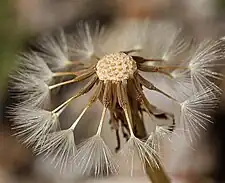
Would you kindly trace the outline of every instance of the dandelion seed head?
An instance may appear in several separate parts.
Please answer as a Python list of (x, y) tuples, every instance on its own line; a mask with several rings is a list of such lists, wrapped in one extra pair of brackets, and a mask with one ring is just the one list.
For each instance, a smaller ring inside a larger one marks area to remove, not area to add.
[[(80, 170), (81, 174), (86, 175), (103, 176), (117, 173), (117, 164), (111, 151), (101, 136), (106, 114), (109, 111), (111, 129), (116, 132), (117, 147), (115, 147), (116, 152), (120, 151), (124, 156), (124, 160), (131, 161), (131, 172), (134, 168), (133, 163), (134, 157), (139, 157), (142, 166), (154, 169), (161, 168), (160, 156), (162, 147), (162, 139), (172, 133), (177, 123), (175, 116), (176, 110), (174, 104), (169, 113), (154, 101), (159, 99), (166, 104), (164, 99), (168, 99), (180, 106), (180, 122), (192, 138), (199, 134), (200, 128), (206, 129), (207, 123), (213, 122), (210, 114), (218, 104), (218, 96), (215, 92), (219, 90), (215, 81), (223, 76), (213, 66), (221, 64), (215, 61), (224, 59), (224, 51), (218, 42), (203, 43), (198, 46), (194, 45), (190, 57), (186, 52), (192, 45), (182, 34), (182, 30), (168, 24), (146, 21), (130, 21), (126, 26), (116, 27), (122, 31), (114, 30), (109, 34), (103, 30), (99, 23), (89, 25), (87, 22), (81, 22), (77, 27), (75, 34), (68, 36), (61, 29), (57, 35), (43, 37), (37, 44), (39, 52), (23, 53), (19, 58), (19, 67), (10, 77), (13, 86), (8, 88), (15, 90), (17, 101), (11, 113), (15, 122), (16, 135), (28, 146), (33, 146), (34, 152), (47, 158), (52, 158), (51, 162), (63, 172), (70, 170), (75, 171)], [(76, 144), (80, 139), (76, 140), (76, 128), (83, 120), (83, 116), (87, 114), (90, 107), (94, 105), (99, 100), (104, 107), (96, 134), (80, 144)], [(63, 116), (60, 116), (71, 103), (79, 97), (88, 97), (88, 101), (83, 107), (82, 111), (68, 129), (61, 129)], [(80, 87), (79, 91), (61, 103), (57, 100), (59, 88), (66, 85), (65, 90), (72, 88), (72, 84), (77, 84), (76, 89)], [(155, 119), (166, 120), (164, 125), (153, 124), (154, 128), (149, 135), (144, 120), (149, 117), (150, 121)], [(158, 95), (152, 100), (148, 99), (146, 94), (147, 90)], [(56, 102), (43, 105), (50, 96), (54, 96)], [(173, 125), (167, 123), (169, 118), (173, 121)], [(154, 81), (154, 74), (159, 78)], [(105, 138), (112, 138), (107, 133)], [(123, 144), (122, 137), (127, 141)], [(159, 88), (160, 83), (164, 86)]]
[(96, 72), (100, 80), (107, 81), (112, 81), (116, 82), (117, 81), (121, 81), (126, 80), (132, 76), (137, 69), (137, 66), (135, 62), (132, 57), (124, 53), (114, 53), (105, 56), (100, 60), (98, 62), (96, 67), (97, 71)]

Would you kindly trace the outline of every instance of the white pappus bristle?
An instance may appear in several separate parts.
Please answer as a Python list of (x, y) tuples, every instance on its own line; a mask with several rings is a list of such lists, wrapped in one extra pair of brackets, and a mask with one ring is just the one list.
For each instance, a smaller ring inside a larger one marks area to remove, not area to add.
[(19, 105), (27, 105), (35, 107), (43, 105), (46, 102), (50, 100), (50, 91), (48, 86), (44, 81), (37, 78), (27, 73), (23, 73), (25, 74), (19, 75), (13, 80), (12, 79), (11, 86), (12, 84), (11, 90), (13, 97), (17, 98), (21, 101)]
[(82, 62), (83, 61), (90, 61), (94, 58), (95, 60), (102, 52), (100, 46), (100, 41), (103, 36), (104, 32), (104, 29), (101, 27), (100, 26), (99, 22), (92, 22), (94, 23), (92, 26), (91, 22), (87, 22), (84, 21), (80, 22), (79, 22), (76, 28), (77, 28), (77, 30), (76, 34), (70, 36), (69, 43), (69, 51), (73, 58), (77, 59)]
[(13, 113), (11, 114), (15, 115), (14, 120), (14, 128), (15, 130), (19, 130), (20, 131), (14, 134), (19, 137), (23, 143), (29, 146), (34, 145), (36, 148), (40, 145), (45, 142), (45, 136), (49, 133), (58, 129), (59, 127), (58, 115), (55, 113), (50, 112), (45, 110), (33, 108), (32, 106), (27, 106), (26, 108), (24, 107), (17, 107), (19, 108), (11, 112)]
[(42, 51), (40, 54), (45, 61), (53, 71), (61, 70), (68, 66), (70, 64), (69, 51), (66, 37), (63, 30), (61, 29), (59, 29), (54, 37), (50, 35), (46, 35), (41, 38), (37, 43), (38, 48)]
[(171, 92), (175, 98), (177, 100), (182, 102), (191, 96), (193, 93), (192, 83), (191, 78), (188, 73), (188, 72), (176, 70), (174, 70), (171, 74), (172, 78), (169, 83), (168, 87)]
[(76, 165), (80, 170), (82, 174), (87, 175), (103, 176), (117, 173), (117, 165), (110, 150), (107, 146), (104, 141), (99, 135), (96, 135), (83, 142), (78, 150), (78, 152), (75, 157), (74, 162)]
[(159, 157), (157, 152), (146, 142), (139, 139), (134, 136), (132, 136), (124, 146), (120, 153), (125, 160), (129, 167), (131, 167), (131, 172), (130, 170), (131, 175), (133, 175), (134, 168), (134, 161), (135, 155), (138, 155), (143, 166), (143, 170), (146, 164), (147, 164), (151, 167), (158, 167)]
[(191, 141), (197, 136), (199, 135), (200, 131), (201, 128), (206, 129), (208, 123), (212, 123), (213, 121), (210, 115), (213, 110), (217, 107), (219, 102), (219, 98), (213, 93), (212, 89), (207, 89), (204, 91), (198, 92), (182, 103), (181, 104), (181, 114), (180, 119), (184, 129), (188, 134), (190, 138)]
[(45, 136), (46, 139), (44, 143), (37, 149), (38, 154), (43, 154), (44, 159), (49, 158), (50, 158), (52, 164), (57, 168), (59, 168), (60, 172), (60, 173), (73, 172), (75, 167), (73, 160), (77, 151), (74, 139), (73, 129), (66, 129), (68, 130), (63, 130), (51, 133)]
[(156, 152), (161, 153), (163, 152), (163, 141), (166, 137), (167, 138), (170, 140), (170, 136), (169, 135), (173, 133), (169, 130), (169, 126), (156, 126), (155, 130), (152, 132), (151, 133), (147, 141), (147, 142)]
[(22, 54), (18, 56), (18, 68), (16, 68), (16, 72), (14, 74), (13, 78), (15, 79), (18, 77), (22, 79), (24, 79), (24, 77), (19, 75), (24, 75), (26, 74), (34, 77), (44, 81), (47, 83), (50, 83), (52, 79), (53, 75), (52, 71), (49, 68), (45, 62), (38, 54), (39, 53), (31, 52), (29, 53)]
[(203, 41), (197, 48), (191, 56), (189, 67), (192, 80), (195, 91), (204, 90), (209, 87), (210, 87), (220, 94), (221, 90), (212, 80), (217, 80), (222, 78), (223, 76), (222, 74), (218, 72), (218, 67), (219, 67), (225, 64), (221, 63), (221, 61), (223, 61), (225, 54), (224, 47), (225, 49), (224, 43), (221, 41)]

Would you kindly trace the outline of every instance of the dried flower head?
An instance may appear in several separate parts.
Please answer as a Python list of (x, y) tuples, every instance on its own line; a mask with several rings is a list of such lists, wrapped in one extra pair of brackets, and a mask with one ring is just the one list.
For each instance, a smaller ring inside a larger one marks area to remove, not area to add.
[[(19, 130), (17, 134), (25, 144), (32, 146), (37, 154), (44, 154), (44, 157), (53, 157), (53, 162), (63, 171), (76, 168), (86, 175), (106, 175), (117, 172), (118, 167), (112, 153), (102, 137), (102, 129), (106, 114), (110, 113), (110, 123), (116, 134), (117, 144), (116, 151), (121, 150), (122, 154), (132, 158), (135, 154), (140, 157), (143, 164), (152, 167), (160, 167), (159, 153), (162, 139), (172, 132), (177, 124), (181, 123), (192, 141), (199, 133), (200, 128), (206, 128), (207, 123), (212, 121), (210, 113), (217, 105), (220, 91), (216, 81), (223, 76), (218, 72), (217, 66), (223, 65), (224, 53), (224, 42), (220, 40), (196, 44), (192, 41), (186, 40), (182, 34), (182, 30), (167, 22), (153, 23), (147, 21), (132, 21), (116, 27), (114, 31), (106, 31), (96, 22), (96, 27), (84, 22), (78, 24), (76, 34), (66, 36), (61, 29), (57, 37), (46, 36), (37, 43), (41, 52), (33, 52), (20, 55), (18, 62), (19, 66), (15, 72), (11, 74), (12, 90), (17, 92), (19, 103), (14, 106), (11, 113), (14, 117), (15, 129)], [(74, 131), (78, 124), (82, 122), (82, 118), (98, 100), (102, 105), (102, 114), (95, 135), (81, 144), (76, 144)], [(81, 113), (68, 129), (62, 129), (59, 125), (63, 123), (59, 118), (72, 101), (90, 92), (93, 93), (87, 104), (85, 104)], [(84, 81), (85, 85), (76, 94), (52, 109), (43, 105), (50, 96), (56, 93), (55, 89), (73, 84)], [(174, 102), (180, 109), (180, 121), (175, 121), (174, 115), (164, 112), (153, 105), (143, 89), (156, 92)], [(174, 124), (168, 123), (163, 125), (157, 124), (154, 118), (166, 120), (171, 117)], [(154, 123), (154, 128), (150, 133), (146, 128), (146, 123)], [(127, 142), (123, 148), (121, 145), (121, 131)], [(158, 78), (157, 82), (153, 81), (154, 76)], [(150, 118), (143, 117), (145, 112)], [(160, 83), (164, 84), (160, 88)]]

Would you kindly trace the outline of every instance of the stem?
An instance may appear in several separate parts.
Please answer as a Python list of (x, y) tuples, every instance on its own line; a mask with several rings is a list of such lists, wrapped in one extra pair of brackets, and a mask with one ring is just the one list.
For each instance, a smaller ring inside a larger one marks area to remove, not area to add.
[(49, 86), (49, 90), (51, 90), (58, 87), (69, 84), (76, 82), (76, 79), (71, 79), (73, 80), (70, 80), (63, 82), (53, 85)]
[[(146, 162), (146, 164), (145, 168), (147, 176), (148, 176), (152, 183), (171, 183), (170, 179), (169, 178), (166, 174), (163, 167), (162, 167), (161, 163), (158, 158), (153, 153), (152, 155), (154, 158), (154, 162), (150, 160), (152, 159), (150, 158), (148, 158), (148, 160), (149, 162)], [(141, 135), (141, 138), (145, 138), (146, 136), (146, 131), (144, 125), (143, 120), (136, 120), (139, 121), (135, 123), (137, 132), (137, 134)], [(154, 165), (157, 163), (157, 166)], [(148, 163), (150, 162), (150, 164)], [(147, 157), (147, 154), (146, 155)]]
[(145, 59), (146, 62), (165, 62), (165, 60), (161, 59)]
[(142, 64), (146, 63), (146, 64), (154, 62), (164, 62), (164, 60), (160, 59), (150, 59), (152, 58), (147, 59), (139, 56), (132, 56), (132, 57), (138, 64)]
[(53, 74), (53, 77), (66, 76), (70, 76), (71, 75), (73, 76), (76, 75), (74, 76), (78, 75), (78, 72), (57, 72)]
[[(170, 179), (169, 178), (166, 174), (161, 164), (158, 160), (156, 156), (155, 159), (156, 163), (157, 161), (157, 167), (153, 166), (152, 167), (147, 164), (146, 165), (145, 169), (147, 174), (150, 179), (152, 183), (171, 183)], [(153, 154), (152, 156), (154, 156)]]
[(64, 108), (73, 100), (90, 91), (95, 84), (97, 80), (97, 77), (93, 77), (80, 91), (63, 103), (56, 108), (51, 112), (55, 113), (59, 111), (60, 110), (61, 110), (60, 113), (61, 113)]
[(70, 98), (66, 101), (53, 110), (52, 113), (58, 113), (56, 112), (60, 111), (60, 109), (61, 109), (68, 105), (73, 99), (77, 97), (77, 95), (74, 96)]
[(96, 135), (99, 135), (99, 137), (101, 133), (104, 120), (107, 108), (105, 107), (104, 106), (102, 113), (100, 122), (98, 128)]
[(90, 106), (88, 104), (83, 110), (76, 120), (71, 126), (69, 129), (74, 130), (77, 125), (87, 110)]
[(132, 123), (131, 122), (131, 118), (128, 112), (127, 108), (124, 108), (124, 110), (125, 116), (128, 124), (129, 132), (130, 130), (130, 135), (131, 137), (129, 138), (135, 137), (133, 130)]

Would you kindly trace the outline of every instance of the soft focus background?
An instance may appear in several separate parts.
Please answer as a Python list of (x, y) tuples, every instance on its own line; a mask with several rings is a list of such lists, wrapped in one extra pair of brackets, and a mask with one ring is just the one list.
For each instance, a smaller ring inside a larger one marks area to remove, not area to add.
[[(119, 176), (107, 178), (106, 180), (96, 180), (77, 178), (76, 175), (69, 175), (66, 177), (61, 177), (58, 172), (49, 167), (48, 162), (44, 163), (33, 157), (31, 151), (20, 145), (12, 135), (10, 129), (10, 124), (5, 113), (5, 106), (12, 102), (8, 96), (7, 79), (7, 74), (14, 63), (14, 55), (21, 50), (26, 49), (35, 38), (48, 31), (54, 30), (60, 26), (72, 30), (77, 21), (82, 20), (99, 20), (103, 24), (110, 26), (118, 20), (128, 18), (168, 20), (173, 21), (185, 27), (187, 31), (201, 40), (207, 37), (225, 36), (225, 0), (0, 0), (0, 102), (1, 113), (0, 130), (0, 183), (15, 183), (19, 182), (24, 183), (48, 183), (69, 182), (101, 182), (150, 182), (141, 172), (132, 178), (125, 173)], [(188, 147), (182, 139), (174, 139), (173, 147), (165, 147), (165, 167), (176, 183), (184, 183), (225, 182), (225, 144), (224, 105), (222, 102), (221, 109), (215, 115), (216, 122), (210, 128), (207, 134), (202, 132), (202, 137), (195, 149)], [(104, 133), (110, 130), (108, 126)], [(221, 86), (225, 89), (225, 84)], [(160, 103), (162, 101), (155, 101)]]

